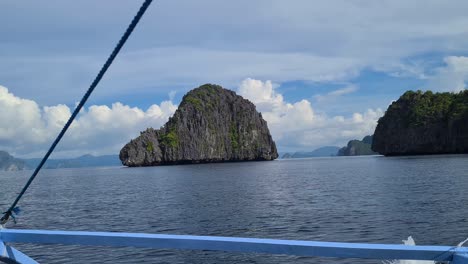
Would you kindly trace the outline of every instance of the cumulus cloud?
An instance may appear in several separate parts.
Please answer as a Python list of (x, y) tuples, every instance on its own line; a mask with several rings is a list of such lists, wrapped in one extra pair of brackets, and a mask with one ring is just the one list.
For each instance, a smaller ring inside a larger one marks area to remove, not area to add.
[[(283, 96), (274, 90), (274, 86), (271, 81), (263, 81), (251, 79), (246, 79), (241, 84), (238, 90), (239, 94), (250, 100), (255, 104), (261, 106), (258, 109), (267, 122), (271, 132), (279, 148), (292, 150), (307, 149), (328, 145), (344, 145), (349, 139), (359, 139), (366, 135), (373, 134), (377, 121), (383, 114), (382, 109), (369, 109), (363, 113), (350, 113), (349, 117), (339, 116), (330, 117), (325, 114), (320, 114), (315, 111), (308, 100), (301, 100), (297, 102), (291, 103), (284, 101)], [(331, 92), (340, 95), (352, 92), (353, 88), (348, 88)]]
[(259, 111), (271, 112), (274, 109), (284, 107), (283, 102), (283, 97), (281, 94), (277, 94), (274, 89), (272, 81), (261, 82), (263, 81), (248, 78), (243, 80), (239, 86), (238, 93), (253, 102), (256, 106)]
[(428, 84), (425, 88), (435, 91), (441, 91), (458, 92), (462, 90), (466, 89), (466, 83), (468, 80), (468, 57), (462, 56), (448, 56), (444, 58), (445, 65), (435, 70), (435, 74), (428, 78)]
[[(139, 108), (118, 103), (114, 103), (111, 107), (104, 105), (93, 105), (84, 110), (70, 128), (57, 150), (58, 155), (74, 156), (89, 153), (98, 155), (102, 154), (117, 153), (124, 143), (137, 136), (137, 131), (142, 131), (151, 126), (158, 128), (165, 123), (178, 107), (170, 101), (165, 101), (158, 105), (154, 104), (145, 111)], [(9, 92), (7, 88), (0, 86), (0, 135), (0, 148), (17, 155), (28, 156), (37, 156), (47, 148), (71, 115), (71, 110), (68, 106), (61, 104), (53, 106), (40, 107), (37, 103), (31, 100), (20, 98)]]

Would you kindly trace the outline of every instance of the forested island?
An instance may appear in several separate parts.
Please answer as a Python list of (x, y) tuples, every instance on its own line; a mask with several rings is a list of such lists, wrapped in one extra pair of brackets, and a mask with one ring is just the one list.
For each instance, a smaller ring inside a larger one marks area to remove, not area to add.
[(419, 91), (409, 91), (405, 93), (396, 101), (389, 106), (383, 117), (379, 119), (374, 135), (372, 149), (377, 152), (384, 155), (410, 155), (435, 154), (468, 153), (468, 91), (465, 90), (459, 93), (434, 93), (430, 91), (425, 92)]
[(276, 146), (271, 136), (266, 122), (260, 113), (256, 111), (255, 105), (234, 92), (212, 84), (206, 84), (187, 92), (175, 113), (164, 126), (159, 129), (149, 128), (123, 147), (120, 153), (120, 158), (123, 164), (129, 167), (199, 163), (238, 161), (253, 161), (272, 160), (278, 157)]
[[(373, 136), (367, 136), (360, 140), (350, 140), (347, 145), (338, 151), (337, 156), (373, 155), (380, 154), (388, 156), (397, 155), (455, 154), (468, 153), (468, 90), (457, 93), (434, 93), (430, 91), (408, 91), (390, 105), (383, 116), (379, 120)], [(290, 153), (286, 158), (291, 158)]]

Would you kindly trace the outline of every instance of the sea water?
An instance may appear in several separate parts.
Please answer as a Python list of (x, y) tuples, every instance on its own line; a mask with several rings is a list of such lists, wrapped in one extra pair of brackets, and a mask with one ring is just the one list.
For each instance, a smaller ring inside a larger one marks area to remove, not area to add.
[[(22, 213), (13, 228), (67, 230), (142, 232), (154, 233), (229, 236), (347, 242), (402, 244), (401, 240), (413, 235), (418, 245), (456, 245), (468, 237), (468, 155), (445, 155), (441, 156), (390, 157), (336, 157), (281, 160), (269, 162), (254, 162), (133, 168), (121, 167), (43, 170), (21, 201)], [(19, 245), (14, 246), (43, 263), (383, 263), (378, 260), (360, 260), (287, 256), (279, 255), (172, 250), (44, 245)], [(5, 209), (26, 181), (30, 172), (0, 172), (0, 208)]]

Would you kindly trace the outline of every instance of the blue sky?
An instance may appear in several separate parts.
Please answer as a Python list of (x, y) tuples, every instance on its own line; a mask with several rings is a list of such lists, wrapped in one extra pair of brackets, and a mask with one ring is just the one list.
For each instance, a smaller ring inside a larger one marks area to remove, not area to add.
[[(184, 93), (204, 83), (216, 83), (233, 90), (255, 103), (267, 120), (280, 151), (310, 150), (325, 145), (344, 145), (348, 140), (372, 133), (376, 123), (391, 101), (397, 99), (405, 90), (428, 89), (436, 91), (461, 91), (468, 77), (468, 21), (466, 1), (341, 1), (337, 0), (327, 1), (168, 1), (155, 1), (96, 91), (68, 138), (58, 149), (57, 156), (74, 156), (88, 153), (97, 154), (116, 154), (123, 144), (148, 126), (159, 127), (172, 114)], [(0, 116), (0, 148), (19, 156), (38, 156), (51, 141), (71, 110), (84, 92), (140, 5), (140, 1), (89, 1), (31, 1), (6, 1), (0, 4), (0, 84), (0, 106), (3, 110)]]

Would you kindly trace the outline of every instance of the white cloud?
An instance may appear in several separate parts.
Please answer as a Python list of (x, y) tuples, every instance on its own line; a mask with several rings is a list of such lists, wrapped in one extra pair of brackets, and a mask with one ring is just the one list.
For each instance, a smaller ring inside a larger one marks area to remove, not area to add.
[(253, 102), (256, 106), (258, 111), (264, 111), (268, 112), (274, 109), (283, 107), (283, 97), (281, 94), (277, 94), (274, 90), (273, 84), (271, 81), (261, 82), (263, 81), (247, 78), (241, 82), (240, 87), (239, 85), (238, 93)]
[(436, 70), (434, 75), (428, 78), (428, 85), (423, 88), (435, 91), (443, 91), (458, 92), (462, 90), (466, 89), (466, 83), (468, 80), (468, 57), (462, 56), (448, 56), (444, 58), (445, 66), (441, 67)]
[(349, 86), (339, 89), (329, 92), (328, 95), (335, 96), (340, 96), (351, 93), (355, 92), (358, 89), (356, 85), (349, 85)]
[(421, 58), (417, 59), (408, 60), (403, 62), (399, 60), (390, 60), (383, 63), (377, 64), (372, 67), (375, 71), (384, 72), (391, 76), (396, 77), (409, 78), (413, 77), (422, 80), (427, 79), (427, 75), (426, 71), (433, 69), (433, 65), (431, 65), (432, 61), (426, 58), (422, 59)]
[[(57, 155), (75, 156), (88, 153), (95, 154), (102, 154), (117, 153), (124, 144), (138, 135), (137, 131), (142, 131), (151, 126), (157, 128), (165, 123), (169, 117), (174, 113), (177, 107), (170, 101), (165, 101), (158, 105), (154, 104), (145, 111), (136, 107), (115, 103), (110, 107), (103, 105), (93, 105), (83, 110), (70, 128), (57, 150)], [(0, 86), (0, 136), (0, 148), (8, 151), (16, 155), (37, 156), (47, 148), (71, 115), (71, 109), (65, 105), (47, 106), (41, 107), (34, 101), (20, 98), (9, 92), (7, 88)]]
[[(349, 81), (364, 69), (383, 71), (395, 76), (408, 76), (425, 77), (425, 64), (408, 62), (409, 58), (422, 57), (426, 54), (466, 54), (468, 45), (468, 18), (465, 11), (468, 7), (468, 2), (460, 0), (448, 1), (429, 0), (425, 1), (384, 0), (377, 2), (334, 0), (328, 1), (249, 1), (245, 0), (231, 1), (202, 0), (198, 1), (163, 1), (150, 9), (129, 43), (115, 62), (97, 93), (108, 88), (120, 95), (158, 88), (192, 87), (200, 83), (212, 82), (230, 86), (238, 83), (247, 76), (281, 83), (286, 81), (305, 80), (329, 82)], [(138, 7), (132, 0), (114, 5), (110, 13), (105, 7), (111, 2), (84, 0), (71, 3), (57, 1), (53, 6), (26, 0), (4, 5), (0, 23), (14, 26), (0, 28), (0, 34), (6, 41), (0, 41), (0, 81), (15, 88), (15, 94), (33, 99), (42, 105), (64, 103), (62, 98), (75, 98), (80, 95), (79, 88), (86, 87), (89, 80), (98, 70), (109, 51), (109, 48)], [(85, 20), (80, 14), (87, 13)]]
[(237, 50), (211, 49), (188, 47), (160, 47), (130, 52), (122, 54), (118, 63), (114, 65), (107, 78), (112, 85), (118, 89), (126, 89), (130, 87), (151, 87), (156, 83), (170, 84), (172, 86), (183, 84), (190, 87), (200, 83), (221, 83), (227, 86), (236, 85), (247, 76), (252, 76), (258, 79), (269, 79), (279, 83), (294, 80), (300, 80), (322, 82), (344, 80), (358, 75), (359, 71), (365, 65), (359, 60), (354, 58), (342, 56), (338, 57), (330, 56), (322, 56), (309, 53), (291, 52), (262, 52)]
[[(244, 97), (252, 101), (254, 104), (263, 106), (260, 110), (264, 118), (267, 122), (274, 139), (280, 149), (289, 150), (311, 149), (322, 146), (331, 145), (341, 146), (351, 139), (360, 139), (366, 135), (373, 134), (378, 118), (383, 115), (382, 109), (369, 109), (363, 113), (350, 113), (350, 117), (338, 116), (330, 117), (324, 114), (319, 114), (315, 112), (308, 100), (303, 100), (293, 103), (285, 102), (282, 95), (277, 93), (270, 80), (265, 82), (259, 80), (247, 79), (242, 82), (237, 92)], [(335, 94), (345, 94), (351, 92), (355, 87), (335, 91)]]
[[(17, 142), (21, 142), (27, 137), (29, 142), (36, 143), (41, 143), (46, 139), (43, 131), (49, 122), (43, 122), (39, 107), (34, 101), (16, 97), (12, 94), (4, 87), (0, 86), (0, 110), (0, 120), (1, 124), (0, 131), (0, 142), (3, 143), (7, 140), (13, 140)], [(49, 115), (46, 114), (48, 120)]]
[(327, 100), (334, 99), (341, 96), (348, 94), (353, 93), (358, 90), (358, 86), (353, 84), (350, 84), (345, 87), (330, 92), (325, 95), (318, 94), (313, 97), (318, 101), (322, 102)]

